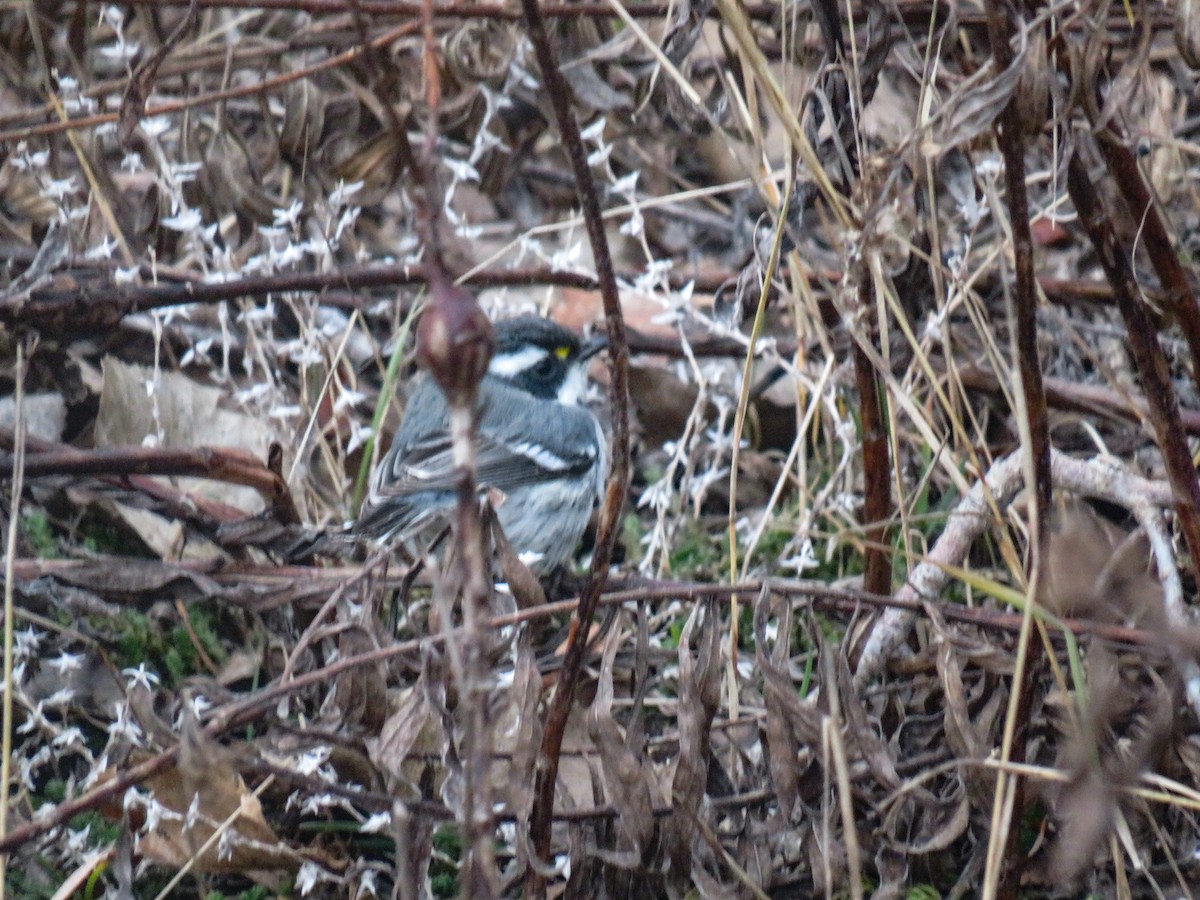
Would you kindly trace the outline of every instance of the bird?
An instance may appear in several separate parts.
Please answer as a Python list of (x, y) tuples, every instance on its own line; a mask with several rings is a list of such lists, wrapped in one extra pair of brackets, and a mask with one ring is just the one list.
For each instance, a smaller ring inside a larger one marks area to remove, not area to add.
[[(602, 491), (608, 468), (607, 442), (597, 417), (584, 403), (587, 385), (587, 362), (608, 343), (602, 337), (583, 342), (576, 334), (547, 318), (526, 315), (495, 322), (495, 350), (477, 394), (476, 475), (480, 490), (493, 489), (503, 495), (495, 514), (512, 547), (535, 575), (548, 575), (562, 568), (573, 556)], [(430, 376), (422, 375), (412, 394), (390, 448), (375, 470), (355, 530), (383, 543), (411, 545), (423, 536), (432, 537), (452, 520), (456, 504), (457, 477), (450, 434), (449, 411), (445, 396)]]

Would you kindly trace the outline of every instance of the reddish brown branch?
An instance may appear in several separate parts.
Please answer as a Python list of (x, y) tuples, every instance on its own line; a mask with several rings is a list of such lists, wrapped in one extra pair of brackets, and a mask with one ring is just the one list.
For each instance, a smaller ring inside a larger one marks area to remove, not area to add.
[(1106, 214), (1078, 150), (1071, 156), (1068, 166), (1068, 190), (1113, 290), (1119, 308), (1128, 328), (1130, 349), (1146, 395), (1150, 417), (1175, 499), (1175, 511), (1195, 568), (1200, 572), (1200, 492), (1167, 363), (1146, 307), (1140, 298), (1136, 278), (1128, 252), (1120, 244), (1110, 219)]
[[(89, 450), (66, 448), (33, 453), (27, 457), (26, 476), (32, 478), (54, 476), (83, 477), (123, 476), (179, 476), (200, 477), (253, 488), (271, 501), (288, 493), (279, 476), (249, 452), (230, 448), (175, 448), (108, 447)], [(300, 520), (293, 507), (289, 516), (292, 521)], [(5, 465), (5, 456), (0, 454), (0, 466)], [(0, 472), (0, 481), (8, 477)]]
[[(1149, 408), (1144, 398), (1138, 395), (1126, 396), (1116, 391), (1096, 385), (1079, 383), (1053, 377), (1044, 377), (1043, 382), (1048, 405), (1054, 408), (1094, 415), (1098, 414), (1136, 423), (1149, 418)], [(1005, 397), (1005, 387), (993, 372), (973, 366), (955, 366), (955, 376), (966, 388), (999, 397)], [(1200, 436), (1200, 411), (1180, 409), (1181, 423), (1188, 434)], [(934, 370), (945, 371), (945, 361), (933, 358)]]
[(1140, 243), (1145, 247), (1151, 263), (1163, 286), (1162, 303), (1182, 332), (1189, 349), (1193, 381), (1200, 387), (1200, 304), (1177, 254), (1163, 213), (1155, 202), (1134, 156), (1115, 123), (1111, 121), (1097, 136), (1098, 147), (1134, 219), (1140, 224), (1143, 237)]
[(589, 579), (570, 627), (560, 682), (550, 704), (539, 753), (530, 828), (530, 842), (540, 863), (528, 868), (526, 886), (532, 894), (544, 893), (545, 881), (542, 871), (550, 856), (552, 819), (561, 747), (587, 645), (588, 628), (603, 590), (618, 533), (618, 523), (628, 488), (630, 463), (628, 404), (629, 354), (618, 288), (606, 236), (601, 204), (595, 188), (582, 139), (573, 113), (568, 85), (559, 70), (537, 0), (522, 0), (523, 10), (544, 83), (571, 166), (596, 269), (607, 324), (612, 432), (612, 462), (600, 515)]
[[(209, 282), (179, 274), (179, 283), (119, 287), (112, 284), (38, 288), (27, 294), (0, 301), (0, 324), (70, 336), (112, 326), (126, 315), (194, 303), (212, 303), (291, 292), (322, 293), (322, 302), (345, 309), (367, 309), (379, 303), (378, 298), (361, 295), (361, 291), (427, 284), (428, 268), (421, 264), (381, 264), (321, 273), (285, 273)], [(463, 283), (473, 288), (552, 285), (591, 291), (600, 287), (595, 276), (543, 267), (475, 271)], [(1107, 284), (1087, 281), (1038, 278), (1039, 285), (1052, 303), (1112, 303), (1112, 290)], [(702, 275), (683, 273), (670, 276), (671, 287), (678, 290), (690, 284), (698, 293), (712, 293), (736, 274), (719, 270)], [(682, 352), (677, 340), (657, 340), (658, 352), (679, 356)], [(805, 273), (810, 283), (817, 285), (822, 278), (836, 284), (841, 278), (837, 272)], [(729, 340), (712, 344), (729, 348), (716, 355), (743, 355), (745, 346)], [(92, 272), (98, 268), (95, 264), (77, 260), (70, 267)], [(164, 268), (153, 271), (147, 267), (141, 274), (146, 278), (163, 279)], [(638, 273), (620, 273), (620, 279), (632, 281)], [(21, 254), (9, 252), (12, 259), (21, 259)], [(795, 346), (783, 340), (778, 346)], [(1147, 292), (1153, 300), (1160, 295)], [(824, 307), (828, 300), (818, 300)]]
[[(1037, 343), (1037, 288), (1034, 271), (1033, 248), (1026, 183), (1025, 150), (1019, 98), (1012, 98), (998, 119), (997, 139), (1004, 161), (1006, 202), (1013, 243), (1015, 278), (1012, 301), (1014, 309), (1016, 354), (1023, 398), (1023, 409), (1013, 410), (1016, 415), (1024, 414), (1033, 478), (1030, 555), (1029, 566), (1033, 578), (1040, 579), (1048, 545), (1052, 486), (1048, 414)], [(1012, 686), (1017, 695), (1010, 758), (1013, 763), (1024, 763), (1026, 736), (1041, 643), (1032, 643), (1023, 679)], [(991, 0), (987, 5), (989, 41), (997, 72), (1007, 71), (1015, 63), (1010, 41), (1015, 33), (1002, 0)], [(1019, 843), (1020, 830), (1010, 824), (1005, 848), (1006, 860), (999, 886), (999, 897), (1016, 898), (1022, 871), (1022, 855)], [(1014, 810), (1023, 809), (1024, 781), (1018, 778), (1014, 788)], [(1018, 28), (1025, 26), (1018, 16)]]
[[(892, 566), (887, 524), (891, 516), (891, 481), (890, 456), (882, 395), (879, 386), (879, 379), (868, 355), (857, 343), (852, 347), (856, 384), (859, 396), (864, 483), (865, 567), (863, 586), (869, 593), (890, 594)], [(864, 269), (860, 286), (859, 314), (874, 321), (875, 302), (872, 275)], [(866, 339), (874, 346), (878, 341), (878, 327), (872, 326)]]

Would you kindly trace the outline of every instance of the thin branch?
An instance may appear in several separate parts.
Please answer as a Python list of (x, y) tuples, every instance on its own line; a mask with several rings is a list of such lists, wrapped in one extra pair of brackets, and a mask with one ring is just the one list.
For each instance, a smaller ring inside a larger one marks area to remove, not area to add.
[[(17, 342), (14, 377), (15, 451), (11, 462), (12, 484), (4, 569), (3, 682), (4, 691), (2, 713), (0, 718), (0, 783), (4, 787), (0, 792), (0, 841), (8, 835), (9, 793), (7, 786), (11, 780), (12, 758), (14, 678), (14, 635), (15, 631), (14, 582), (14, 566), (20, 526), (21, 495), (23, 488), (26, 424), (24, 407), (26, 364), (24, 342)], [(0, 900), (4, 897), (7, 878), (8, 855), (0, 856)]]
[[(1026, 463), (1032, 476), (1032, 494), (1028, 569), (1032, 596), (1040, 579), (1048, 545), (1052, 487), (1048, 417), (1037, 342), (1037, 289), (1034, 271), (1033, 249), (1026, 181), (1025, 150), (1019, 99), (1014, 97), (1004, 108), (998, 120), (997, 139), (1004, 160), (1005, 196), (1012, 239), (1015, 275), (1012, 299), (1015, 323), (1014, 341), (1022, 392), (1020, 405), (1014, 412), (1019, 421)], [(1041, 643), (1034, 642), (1020, 658), (1027, 665), (1014, 671), (1014, 687), (1005, 724), (1004, 758), (1019, 764), (1025, 761), (1026, 734)], [(1003, 0), (987, 2), (989, 40), (997, 71), (1007, 71), (1015, 62), (1011, 42), (1014, 32)], [(1021, 872), (1021, 851), (1018, 843), (1019, 831), (1003, 818), (1001, 833), (992, 836), (996, 847), (1003, 845), (1005, 862), (996, 895), (1015, 899)], [(997, 779), (996, 806), (999, 811), (1006, 778), (1013, 778), (1014, 808), (1023, 808), (1024, 780), (1003, 774)], [(1032, 615), (1032, 607), (1026, 607), (1026, 615)], [(1018, 15), (1018, 28), (1024, 27)]]
[[(1111, 120), (1097, 135), (1098, 147), (1134, 219), (1140, 223), (1143, 234), (1141, 242), (1164, 289), (1162, 303), (1181, 330), (1188, 346), (1194, 383), (1200, 388), (1200, 303), (1177, 253), (1165, 220), (1166, 215), (1155, 201), (1136, 159), (1116, 124)], [(1084, 104), (1087, 109), (1092, 110), (1091, 104)]]
[(1131, 354), (1145, 390), (1150, 416), (1176, 502), (1175, 511), (1196, 571), (1200, 571), (1200, 491), (1168, 366), (1145, 304), (1139, 296), (1138, 284), (1128, 253), (1120, 244), (1111, 221), (1106, 214), (1082, 159), (1076, 150), (1068, 162), (1068, 191), (1114, 292), (1121, 314), (1127, 325)]
[[(549, 859), (552, 821), (560, 751), (587, 645), (587, 633), (606, 579), (618, 533), (618, 525), (630, 478), (629, 420), (628, 415), (629, 354), (617, 283), (605, 232), (602, 209), (590, 171), (586, 151), (572, 109), (569, 88), (558, 67), (537, 0), (521, 0), (524, 13), (545, 86), (570, 163), (595, 264), (607, 324), (612, 430), (612, 462), (601, 511), (588, 583), (572, 621), (564, 657), (561, 679), (550, 704), (537, 764), (537, 775), (530, 827), (530, 842), (543, 867)], [(539, 865), (528, 867), (526, 886), (531, 893), (545, 893), (545, 880)]]

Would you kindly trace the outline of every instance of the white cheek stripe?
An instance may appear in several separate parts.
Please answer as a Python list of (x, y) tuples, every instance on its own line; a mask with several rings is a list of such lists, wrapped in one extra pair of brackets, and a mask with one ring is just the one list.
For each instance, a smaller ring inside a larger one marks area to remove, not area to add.
[(510, 379), (531, 368), (547, 356), (547, 351), (543, 348), (535, 346), (526, 346), (517, 351), (494, 356), (489, 366), (489, 374), (501, 378)]
[(587, 378), (585, 369), (583, 365), (575, 364), (568, 371), (565, 379), (558, 389), (557, 396), (558, 401), (565, 405), (577, 405), (581, 403), (585, 395), (587, 387)]

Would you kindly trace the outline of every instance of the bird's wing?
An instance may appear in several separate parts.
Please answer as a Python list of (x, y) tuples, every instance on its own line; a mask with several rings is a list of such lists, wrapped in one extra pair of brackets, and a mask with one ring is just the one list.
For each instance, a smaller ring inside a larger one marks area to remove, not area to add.
[[(587, 444), (585, 451), (568, 453), (535, 441), (503, 435), (488, 435), (481, 432), (476, 441), (477, 480), (479, 484), (507, 491), (517, 487), (586, 472), (596, 463), (595, 444)], [(387, 474), (378, 481), (375, 493), (381, 498), (391, 496), (399, 497), (426, 491), (453, 491), (456, 486), (456, 473), (451, 442), (447, 434), (432, 435), (418, 444), (408, 446), (405, 453), (387, 459)]]
[[(551, 401), (533, 401), (521, 393), (519, 406), (502, 402), (504, 392), (516, 391), (501, 384), (489, 385), (492, 401), (483, 411), (476, 439), (477, 483), (504, 491), (534, 483), (584, 473), (595, 465), (599, 451), (593, 417), (581, 407), (563, 407)], [(431, 416), (402, 428), (377, 474), (372, 492), (376, 498), (401, 497), (425, 491), (453, 491), (456, 485), (453, 451), (443, 408)], [(504, 411), (516, 408), (523, 410), (518, 422), (506, 416)], [(537, 424), (538, 438), (531, 438), (529, 424)], [(409, 414), (421, 416), (422, 410), (414, 409)]]

